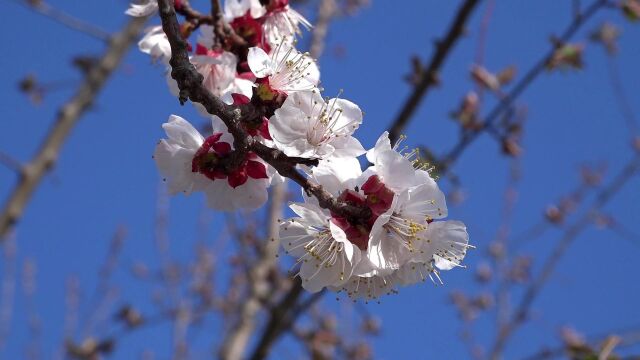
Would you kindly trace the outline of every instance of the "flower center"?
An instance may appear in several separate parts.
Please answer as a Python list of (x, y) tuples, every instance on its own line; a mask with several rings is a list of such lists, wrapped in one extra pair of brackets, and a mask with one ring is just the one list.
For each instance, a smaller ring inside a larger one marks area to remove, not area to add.
[[(336, 99), (328, 103), (324, 102), (322, 103), (314, 122), (307, 132), (307, 139), (311, 144), (316, 146), (324, 142), (341, 135), (346, 125), (338, 127), (337, 125), (344, 110), (336, 106)], [(312, 105), (314, 110), (318, 104), (315, 101)], [(311, 122), (311, 117), (308, 118)]]
[(311, 90), (316, 86), (304, 79), (311, 75), (310, 67), (312, 66), (313, 62), (307, 53), (300, 53), (292, 47), (289, 47), (282, 42), (276, 48), (272, 53), (271, 58), (273, 63), (276, 63), (273, 73), (269, 76), (269, 82), (270, 86), (277, 90), (285, 92), (305, 90)]
[(331, 221), (345, 232), (348, 240), (362, 250), (366, 250), (368, 246), (369, 236), (373, 225), (379, 216), (387, 211), (391, 206), (394, 197), (394, 193), (382, 183), (377, 175), (371, 175), (363, 185), (361, 189), (364, 194), (348, 189), (341, 193), (338, 199), (350, 205), (370, 209), (372, 215), (367, 219), (351, 219), (332, 213), (332, 217)]
[(286, 7), (288, 6), (289, 2), (289, 0), (273, 0), (269, 2), (267, 6), (267, 12), (270, 13), (278, 11), (286, 11)]
[(192, 172), (202, 174), (211, 180), (223, 179), (227, 179), (229, 185), (234, 188), (244, 184), (250, 177), (254, 179), (263, 179), (268, 178), (265, 165), (261, 162), (257, 161), (257, 157), (253, 152), (248, 152), (245, 157), (241, 160), (239, 165), (229, 172), (225, 163), (231, 152), (231, 145), (225, 142), (219, 141), (223, 133), (215, 133), (207, 138), (196, 152), (192, 160)]
[(236, 18), (230, 22), (230, 25), (237, 34), (245, 40), (252, 46), (262, 45), (263, 49), (268, 52), (271, 49), (267, 43), (262, 44), (263, 33), (262, 26), (261, 22), (251, 17), (250, 10), (246, 10), (248, 11), (242, 16)]
[(223, 133), (215, 133), (207, 138), (196, 152), (192, 160), (192, 172), (201, 173), (211, 180), (227, 178), (220, 161), (231, 151), (230, 143), (220, 142), (219, 140)]

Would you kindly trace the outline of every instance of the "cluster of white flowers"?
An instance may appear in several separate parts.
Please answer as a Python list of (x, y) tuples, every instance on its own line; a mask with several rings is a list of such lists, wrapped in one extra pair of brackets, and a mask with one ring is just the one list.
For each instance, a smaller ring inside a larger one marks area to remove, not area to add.
[[(245, 104), (250, 102), (271, 109), (263, 119), (244, 128), (254, 139), (291, 157), (318, 160), (318, 166), (301, 168), (309, 177), (343, 204), (362, 210), (369, 216), (356, 218), (322, 208), (318, 200), (303, 192), (304, 202), (289, 205), (298, 216), (280, 223), (280, 239), (286, 252), (296, 257), (303, 286), (312, 293), (325, 288), (345, 292), (352, 298), (377, 299), (380, 295), (395, 292), (396, 287), (427, 279), (440, 282), (439, 272), (459, 266), (469, 246), (466, 228), (462, 222), (440, 220), (447, 216), (446, 198), (433, 179), (416, 158), (417, 151), (407, 152), (391, 144), (387, 133), (382, 134), (373, 148), (367, 151), (353, 135), (362, 122), (363, 114), (356, 104), (341, 98), (324, 99), (318, 86), (320, 74), (314, 59), (295, 48), (295, 37), (300, 34), (300, 26), (309, 27), (308, 21), (290, 7), (287, 0), (272, 0), (265, 7), (257, 0), (227, 0), (224, 7), (224, 18), (238, 35), (249, 45), (241, 49), (216, 47), (213, 28), (202, 24), (190, 61), (204, 77), (203, 86), (228, 104)], [(158, 143), (154, 157), (171, 193), (201, 191), (205, 193), (209, 207), (220, 210), (255, 209), (266, 203), (268, 185), (281, 180), (276, 171), (251, 151), (231, 168), (226, 160), (234, 151), (234, 139), (220, 118), (209, 115), (201, 105), (196, 105), (202, 114), (212, 119), (212, 134), (204, 137), (187, 121), (173, 114), (163, 126), (168, 137)], [(160, 26), (149, 29), (139, 44), (139, 49), (167, 65), (172, 51)], [(145, 16), (157, 10), (157, 3), (152, 0), (145, 5), (133, 5), (126, 13), (136, 16)], [(357, 157), (365, 154), (371, 166), (363, 172)], [(177, 95), (178, 85), (168, 75), (169, 88)]]
[(319, 207), (315, 198), (305, 196), (305, 202), (292, 204), (291, 208), (298, 216), (281, 223), (280, 235), (285, 250), (298, 259), (303, 287), (313, 292), (326, 288), (345, 291), (349, 297), (373, 300), (384, 294), (395, 292), (396, 286), (410, 284), (427, 279), (440, 282), (439, 271), (459, 266), (469, 246), (466, 228), (462, 222), (440, 220), (448, 215), (444, 195), (428, 172), (420, 168), (415, 158), (416, 151), (404, 154), (397, 151), (397, 146), (392, 147), (386, 131), (378, 140), (374, 148), (367, 152), (366, 159), (374, 165), (362, 172), (356, 159), (351, 157), (331, 158), (323, 159), (320, 165), (310, 171), (310, 176), (327, 190), (339, 199), (351, 205), (370, 209), (371, 215), (368, 219), (349, 219)]

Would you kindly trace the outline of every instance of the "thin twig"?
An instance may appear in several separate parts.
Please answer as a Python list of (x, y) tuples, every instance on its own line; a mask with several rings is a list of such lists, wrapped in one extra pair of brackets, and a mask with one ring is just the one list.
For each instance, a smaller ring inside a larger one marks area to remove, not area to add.
[[(618, 336), (621, 340), (618, 348), (634, 345), (640, 343), (640, 331), (637, 326), (636, 328), (624, 330), (617, 330), (609, 331), (600, 335), (594, 336), (589, 336), (586, 341), (586, 343), (597, 346), (611, 336)], [(565, 345), (554, 348), (544, 348), (533, 354), (523, 358), (523, 360), (547, 360), (562, 357), (567, 355), (568, 347)]]
[(10, 236), (6, 241), (0, 244), (3, 251), (2, 258), (3, 262), (2, 271), (2, 278), (0, 281), (0, 350), (5, 346), (8, 335), (11, 333), (11, 323), (14, 312), (14, 308), (16, 281), (17, 274), (16, 267), (16, 251), (15, 236)]
[(85, 322), (82, 331), (83, 337), (88, 337), (96, 333), (97, 327), (102, 324), (105, 319), (108, 315), (109, 306), (112, 302), (114, 297), (110, 282), (113, 273), (116, 269), (126, 235), (126, 229), (122, 226), (117, 228), (111, 239), (105, 260), (100, 269), (98, 274), (99, 278), (92, 296), (89, 300), (89, 306), (86, 313), (82, 317)]
[(438, 74), (445, 61), (456, 43), (465, 32), (465, 26), (475, 8), (480, 2), (479, 0), (465, 0), (459, 8), (444, 38), (440, 41), (436, 41), (436, 50), (428, 64), (418, 80), (413, 91), (402, 107), (398, 115), (389, 128), (389, 137), (393, 143), (397, 140), (422, 101), (433, 86), (438, 84)]
[(22, 164), (17, 160), (9, 155), (5, 153), (0, 151), (0, 163), (4, 165), (9, 169), (16, 172), (16, 173), (20, 173), (22, 169)]
[(104, 30), (90, 23), (72, 16), (42, 1), (12, 0), (28, 8), (73, 30), (75, 30), (90, 36), (102, 41), (107, 42), (111, 39), (111, 34)]
[(612, 56), (608, 55), (607, 58), (607, 64), (611, 86), (614, 93), (614, 97), (624, 118), (630, 136), (632, 137), (638, 135), (638, 122), (632, 106), (622, 84), (617, 62)]
[(509, 241), (514, 212), (514, 208), (517, 200), (517, 186), (520, 179), (519, 175), (521, 162), (519, 158), (511, 160), (509, 176), (509, 181), (504, 193), (504, 197), (501, 221), (496, 238), (496, 242), (502, 246), (502, 255), (496, 260), (499, 271), (504, 276), (498, 280), (498, 286), (496, 292), (496, 323), (500, 325), (504, 323), (508, 319), (509, 307), (509, 299), (507, 271), (509, 265), (507, 260), (510, 252), (510, 246)]
[(108, 44), (108, 48), (100, 59), (88, 72), (78, 91), (60, 110), (55, 122), (49, 131), (39, 150), (31, 161), (23, 167), (18, 183), (12, 192), (0, 215), (0, 240), (6, 236), (9, 231), (20, 218), (30, 198), (42, 179), (54, 165), (61, 148), (72, 130), (84, 113), (90, 108), (98, 94), (135, 40), (146, 22), (146, 18), (132, 18), (122, 31), (115, 35)]
[[(475, 65), (480, 66), (484, 66), (484, 61), (487, 44), (487, 40), (489, 27), (495, 6), (495, 0), (489, 0), (485, 8), (484, 14), (483, 14), (478, 32), (478, 40), (475, 57)], [(478, 94), (479, 100), (483, 98), (485, 88), (478, 81), (476, 84), (476, 93)]]
[[(488, 34), (488, 31), (491, 20), (495, 6), (495, 0), (489, 0), (486, 6), (481, 22), (478, 33), (478, 42), (476, 50), (475, 59), (475, 64), (480, 65), (484, 65), (484, 59), (486, 51), (486, 42)], [(480, 89), (484, 89), (482, 88), (479, 86)]]
[(526, 318), (530, 307), (539, 294), (544, 285), (551, 276), (560, 260), (574, 240), (584, 231), (592, 220), (592, 215), (607, 204), (621, 189), (640, 169), (640, 155), (635, 155), (633, 159), (629, 162), (607, 187), (598, 192), (590, 209), (585, 212), (582, 217), (575, 222), (572, 226), (568, 227), (551, 254), (544, 263), (541, 271), (537, 278), (533, 280), (526, 290), (520, 303), (507, 323), (499, 329), (497, 337), (491, 349), (489, 359), (498, 359), (500, 356), (509, 339)]
[(224, 18), (221, 5), (219, 0), (211, 0), (211, 14), (213, 22), (214, 42), (214, 48), (218, 48), (222, 46), (222, 43), (225, 38), (225, 33), (224, 31), (225, 27)]
[(203, 24), (211, 24), (212, 20), (211, 16), (202, 13), (191, 7), (191, 3), (187, 0), (182, 0), (179, 7), (176, 7), (176, 12), (181, 15), (185, 17), (189, 21), (195, 21), (199, 22)]
[(26, 259), (23, 263), (22, 284), (21, 282), (22, 293), (24, 297), (22, 301), (27, 317), (29, 332), (29, 340), (25, 351), (27, 359), (38, 359), (42, 358), (42, 328), (40, 315), (38, 315), (36, 298), (37, 282), (37, 267), (34, 259)]

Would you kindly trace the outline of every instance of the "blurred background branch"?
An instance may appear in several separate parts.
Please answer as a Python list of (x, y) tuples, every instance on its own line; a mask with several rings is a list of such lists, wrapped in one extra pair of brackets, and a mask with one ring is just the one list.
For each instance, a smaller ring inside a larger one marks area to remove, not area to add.
[(57, 117), (35, 156), (27, 163), (21, 166), (18, 182), (2, 209), (0, 213), (0, 241), (5, 238), (11, 229), (20, 218), (28, 202), (41, 180), (53, 167), (60, 151), (70, 133), (83, 114), (90, 109), (104, 85), (137, 38), (145, 23), (147, 18), (131, 18), (118, 34), (114, 35), (109, 42), (105, 53), (88, 70), (82, 83), (73, 97), (61, 107)]

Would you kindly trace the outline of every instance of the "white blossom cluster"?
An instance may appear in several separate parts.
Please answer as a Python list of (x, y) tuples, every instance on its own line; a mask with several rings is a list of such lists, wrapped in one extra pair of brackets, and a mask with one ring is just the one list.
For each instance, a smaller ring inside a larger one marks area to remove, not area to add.
[[(430, 174), (419, 164), (416, 151), (407, 153), (396, 145), (392, 146), (386, 132), (382, 134), (373, 148), (367, 151), (353, 135), (362, 122), (363, 113), (356, 104), (341, 98), (323, 98), (319, 86), (319, 70), (312, 57), (295, 49), (295, 39), (300, 33), (300, 26), (310, 27), (308, 21), (290, 7), (287, 0), (273, 0), (265, 7), (257, 0), (227, 0), (224, 7), (224, 19), (250, 46), (243, 51), (229, 52), (215, 46), (214, 32), (212, 26), (202, 25), (190, 60), (203, 77), (205, 87), (228, 104), (258, 103), (273, 109), (269, 115), (245, 130), (257, 140), (292, 157), (318, 160), (318, 166), (301, 168), (312, 181), (320, 185), (340, 202), (368, 212), (368, 218), (354, 218), (321, 207), (319, 201), (303, 192), (303, 202), (289, 204), (297, 216), (280, 222), (280, 239), (286, 252), (296, 258), (303, 287), (314, 293), (324, 288), (346, 292), (350, 298), (378, 299), (381, 295), (395, 292), (397, 287), (428, 279), (441, 283), (439, 271), (459, 266), (469, 247), (466, 227), (462, 222), (441, 220), (447, 216), (445, 197)], [(172, 115), (163, 126), (167, 135), (156, 147), (154, 158), (172, 193), (204, 191), (209, 207), (220, 210), (255, 209), (266, 203), (268, 185), (282, 180), (273, 168), (251, 152), (231, 172), (221, 165), (234, 149), (234, 139), (220, 118), (209, 114), (201, 105), (196, 105), (202, 114), (211, 118), (213, 133), (206, 138), (182, 117)], [(169, 43), (160, 26), (149, 29), (138, 47), (157, 61), (168, 64), (171, 54)], [(157, 3), (152, 0), (144, 5), (132, 5), (127, 14), (145, 16), (157, 11)], [(365, 154), (371, 166), (362, 172), (357, 158)], [(177, 83), (167, 74), (169, 88), (177, 95)]]

